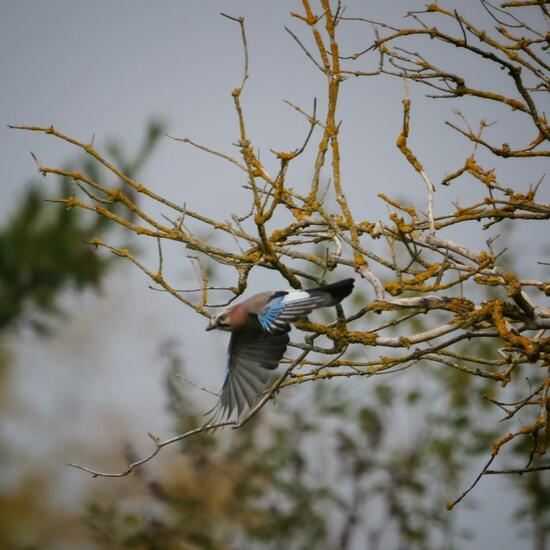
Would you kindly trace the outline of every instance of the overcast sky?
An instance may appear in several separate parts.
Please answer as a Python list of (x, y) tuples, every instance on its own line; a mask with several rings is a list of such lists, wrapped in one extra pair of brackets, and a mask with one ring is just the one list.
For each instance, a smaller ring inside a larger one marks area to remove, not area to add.
[[(0, 163), (2, 167), (0, 214), (5, 221), (23, 184), (36, 172), (28, 151), (34, 151), (44, 164), (56, 167), (75, 151), (46, 136), (7, 130), (6, 123), (50, 125), (85, 142), (92, 138), (100, 149), (107, 138), (120, 138), (131, 151), (139, 145), (147, 119), (155, 117), (165, 121), (171, 134), (193, 139), (233, 155), (238, 131), (230, 91), (240, 82), (242, 53), (238, 25), (218, 15), (220, 11), (245, 16), (250, 52), (250, 79), (242, 99), (251, 137), (269, 166), (269, 148), (289, 150), (300, 145), (307, 129), (304, 119), (283, 103), (284, 98), (309, 110), (315, 96), (323, 109), (323, 77), (283, 28), (289, 26), (310, 42), (302, 23), (288, 16), (291, 10), (302, 11), (298, 1), (110, 1), (40, 0), (15, 2), (2, 0), (0, 4), (0, 61), (2, 80), (0, 91)], [(225, 340), (203, 332), (204, 322), (166, 296), (146, 290), (146, 280), (129, 267), (111, 277), (101, 296), (68, 297), (66, 303), (72, 308), (70, 325), (60, 327), (56, 339), (40, 340), (26, 332), (16, 342), (18, 368), (12, 381), (26, 408), (34, 410), (32, 416), (11, 419), (3, 428), (25, 449), (48, 454), (52, 448), (36, 434), (50, 431), (69, 409), (71, 421), (62, 431), (65, 442), (78, 437), (81, 462), (90, 462), (91, 440), (101, 436), (102, 411), (117, 408), (123, 432), (147, 448), (145, 432), (166, 433), (167, 427), (161, 383), (163, 369), (157, 351), (168, 336), (179, 340), (198, 382), (217, 385), (222, 372)], [(397, 79), (355, 80), (345, 82), (338, 117), (342, 119), (343, 178), (355, 213), (372, 220), (386, 215), (386, 209), (376, 196), (379, 192), (423, 201), (423, 186), (394, 146), (401, 122), (402, 85)], [(140, 179), (159, 193), (189, 207), (226, 220), (233, 212), (244, 213), (249, 205), (239, 172), (228, 164), (166, 138)], [(434, 182), (458, 168), (469, 148), (442, 124), (453, 117), (450, 104), (423, 101), (420, 90), (413, 89), (412, 145)], [(507, 503), (510, 486), (489, 475), (475, 496), (485, 503), (479, 513), (459, 512), (478, 536), (471, 548), (520, 548)], [(395, 21), (404, 10), (423, 6), (424, 2), (412, 1), (347, 1), (348, 14)], [(520, 233), (514, 238), (523, 243), (522, 267), (530, 276), (544, 278), (537, 256), (546, 240), (542, 232)], [(524, 164), (508, 165), (504, 179), (524, 190), (544, 172), (544, 163), (533, 162), (527, 173)], [(352, 51), (368, 45), (373, 35), (367, 25), (349, 25), (342, 43)], [(436, 193), (436, 213), (442, 213), (450, 198), (466, 202), (477, 190), (464, 187)], [(498, 117), (498, 111), (465, 103), (462, 107), (476, 125), (480, 116)], [(513, 118), (499, 126), (500, 133), (512, 128), (518, 142), (533, 139)], [(295, 189), (307, 188), (310, 165), (303, 163), (292, 174)], [(460, 5), (471, 17), (484, 16), (476, 1), (468, 0)], [(60, 484), (78, 483), (81, 474), (59, 469)], [(494, 78), (475, 65), (469, 67), (482, 83)], [(260, 277), (252, 280), (253, 291), (269, 284)], [(449, 61), (459, 65), (465, 61), (450, 51)], [(365, 68), (376, 66), (376, 57), (365, 61)], [(192, 273), (182, 258), (180, 272)], [(463, 237), (476, 243), (475, 231)]]

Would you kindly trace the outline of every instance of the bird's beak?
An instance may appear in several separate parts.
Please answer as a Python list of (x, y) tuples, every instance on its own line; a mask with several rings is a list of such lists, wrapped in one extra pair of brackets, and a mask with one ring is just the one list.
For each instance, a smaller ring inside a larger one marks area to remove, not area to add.
[(218, 327), (217, 326), (215, 323), (214, 319), (212, 318), (207, 326), (205, 330), (208, 331), (212, 330)]

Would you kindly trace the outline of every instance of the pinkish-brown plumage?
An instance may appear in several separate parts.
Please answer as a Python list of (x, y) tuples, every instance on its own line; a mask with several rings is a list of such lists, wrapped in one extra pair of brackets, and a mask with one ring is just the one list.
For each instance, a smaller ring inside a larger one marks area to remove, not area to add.
[(248, 317), (249, 313), (246, 307), (245, 301), (232, 307), (228, 312), (228, 319), (230, 326), (234, 327), (245, 326), (248, 322)]

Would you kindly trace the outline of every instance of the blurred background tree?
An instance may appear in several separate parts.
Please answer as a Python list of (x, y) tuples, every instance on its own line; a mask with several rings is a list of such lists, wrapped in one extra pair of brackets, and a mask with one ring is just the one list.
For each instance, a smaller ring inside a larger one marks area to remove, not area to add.
[[(114, 229), (106, 217), (89, 214), (78, 209), (69, 208), (52, 208), (47, 199), (68, 193), (72, 183), (60, 176), (57, 193), (50, 190), (46, 193), (43, 183), (34, 180), (26, 185), (19, 203), (4, 227), (0, 228), (0, 333), (19, 327), (21, 323), (30, 325), (40, 332), (47, 330), (45, 320), (48, 316), (62, 314), (57, 305), (59, 294), (71, 287), (80, 291), (90, 287), (97, 289), (110, 263), (107, 259), (91, 247), (83, 246), (84, 242)], [(126, 158), (122, 144), (116, 140), (107, 144), (107, 150), (114, 161), (133, 177), (137, 176), (153, 152), (164, 129), (161, 123), (151, 122), (148, 126), (141, 146), (133, 159)], [(102, 170), (84, 154), (64, 166), (65, 170), (86, 172), (96, 179), (101, 176)], [(110, 210), (117, 211), (117, 205), (113, 204)]]
[[(9, 340), (19, 332), (30, 329), (42, 337), (55, 338), (57, 333), (51, 327), (52, 318), (69, 323), (78, 312), (66, 312), (59, 302), (70, 291), (81, 292), (89, 288), (99, 292), (104, 277), (118, 264), (101, 252), (82, 244), (94, 236), (110, 233), (110, 237), (126, 243), (128, 235), (116, 235), (116, 230), (105, 218), (76, 209), (52, 207), (47, 199), (58, 192), (65, 193), (70, 182), (60, 176), (57, 191), (46, 191), (41, 181), (33, 180), (22, 187), (21, 197), (0, 232), (0, 418), (17, 409), (18, 405), (10, 393), (10, 376), (15, 368)], [(0, 548), (29, 548), (28, 543), (19, 543), (29, 535), (38, 547), (47, 542), (53, 544), (72, 530), (66, 523), (69, 519), (55, 509), (47, 497), (50, 482), (45, 472), (29, 471), (14, 485), (13, 480), (3, 479), (0, 488)], [(135, 155), (128, 155), (119, 141), (108, 141), (107, 148), (114, 159), (136, 176), (140, 172), (153, 153), (164, 130), (163, 123), (152, 121), (146, 127), (141, 145)], [(101, 170), (81, 154), (66, 164), (66, 169), (85, 170), (99, 178)], [(11, 451), (9, 438), (0, 434), (0, 462), (4, 467), (17, 459)]]

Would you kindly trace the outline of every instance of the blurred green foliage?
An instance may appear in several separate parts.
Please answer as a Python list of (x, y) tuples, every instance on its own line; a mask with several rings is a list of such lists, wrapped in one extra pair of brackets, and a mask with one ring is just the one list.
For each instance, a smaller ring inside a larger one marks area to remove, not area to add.
[[(74, 209), (54, 208), (46, 202), (42, 189), (33, 184), (25, 192), (13, 216), (0, 231), (0, 332), (23, 319), (26, 312), (37, 312), (46, 314), (59, 313), (57, 302), (60, 292), (70, 286), (82, 291), (85, 287), (97, 287), (109, 263), (90, 247), (83, 246), (82, 242), (100, 233), (105, 227), (104, 221), (98, 217), (90, 219), (80, 211)], [(60, 183), (60, 192), (64, 196), (70, 193), (70, 183), (65, 181)], [(44, 323), (35, 319), (30, 322), (39, 330), (45, 330)]]
[[(97, 288), (110, 263), (107, 259), (90, 246), (85, 246), (82, 242), (111, 230), (112, 226), (105, 217), (88, 214), (82, 210), (57, 207), (47, 202), (47, 197), (40, 182), (34, 180), (24, 187), (23, 194), (4, 226), (0, 228), (0, 333), (20, 322), (25, 322), (41, 332), (47, 330), (46, 315), (59, 314), (58, 301), (61, 291), (71, 288), (81, 291), (88, 287)], [(163, 131), (163, 125), (157, 122), (151, 122), (136, 154), (128, 157), (120, 143), (114, 140), (109, 143), (107, 149), (114, 161), (118, 163), (131, 178), (139, 172), (150, 157)], [(96, 180), (101, 180), (102, 174), (97, 164), (82, 156), (66, 165), (66, 170), (83, 171)], [(74, 184), (60, 177), (58, 188), (53, 197), (68, 196), (75, 193)]]
[[(102, 280), (115, 263), (83, 242), (95, 236), (109, 234), (109, 238), (128, 238), (115, 234), (106, 219), (75, 209), (69, 209), (46, 202), (48, 196), (59, 197), (77, 193), (73, 183), (60, 177), (57, 189), (46, 194), (40, 181), (33, 179), (24, 186), (19, 200), (14, 203), (11, 213), (0, 230), (0, 418), (6, 419), (8, 412), (22, 414), (10, 384), (10, 375), (16, 368), (8, 336), (25, 327), (31, 327), (42, 334), (54, 336), (49, 329), (49, 318), (65, 314), (59, 303), (65, 291), (72, 289), (79, 291), (89, 288), (99, 288)], [(55, 492), (47, 473), (23, 467), (22, 478), (16, 481), (5, 475), (7, 464), (22, 459), (13, 452), (9, 437), (4, 430), (6, 424), (0, 424), (0, 470), (4, 475), (0, 477), (0, 549), (59, 547), (60, 541), (70, 540), (78, 530), (75, 526), (75, 518), (49, 500), (48, 495)], [(136, 154), (127, 154), (118, 140), (109, 142), (106, 149), (113, 160), (123, 166), (129, 175), (136, 175), (150, 158), (163, 132), (163, 124), (152, 121), (148, 126)], [(64, 166), (69, 170), (84, 171), (99, 180), (106, 175), (84, 155), (73, 159)]]
[[(475, 473), (467, 469), (473, 459), (484, 460), (491, 445), (508, 427), (494, 422), (499, 411), (482, 396), (498, 396), (499, 388), (490, 380), (468, 376), (464, 372), (446, 367), (437, 368), (419, 363), (413, 371), (375, 377), (354, 385), (332, 381), (296, 387), (300, 399), (292, 399), (292, 391), (277, 397), (273, 411), (265, 409), (243, 429), (199, 435), (180, 442), (178, 463), (161, 470), (148, 463), (136, 473), (141, 490), (106, 503), (91, 498), (87, 518), (101, 548), (236, 549), (246, 548), (287, 549), (366, 547), (370, 550), (401, 549), (460, 549), (474, 533), (456, 525), (456, 515), (445, 510), (445, 501), (460, 494)], [(174, 433), (183, 433), (202, 424), (204, 407), (194, 400), (182, 377), (183, 361), (169, 346), (165, 354), (169, 366), (166, 377), (168, 408), (174, 423)], [(548, 527), (548, 482), (542, 475), (529, 478), (529, 484), (522, 483), (523, 498), (518, 500), (518, 520), (529, 526), (524, 534), (531, 537), (537, 549), (544, 548)], [(483, 356), (489, 353), (484, 342), (474, 340), (459, 350)], [(475, 507), (475, 493), (463, 505)]]
[[(449, 457), (437, 435), (428, 433), (429, 416), (399, 433), (400, 412), (406, 406), (419, 407), (422, 399), (410, 400), (410, 393), (398, 392), (386, 383), (373, 383), (364, 399), (352, 398), (344, 385), (332, 382), (315, 384), (311, 394), (296, 402), (279, 395), (273, 414), (264, 411), (243, 429), (185, 439), (180, 443), (181, 459), (166, 472), (147, 465), (135, 473), (145, 491), (104, 502), (96, 498), (90, 503), (88, 521), (101, 548), (187, 548), (214, 549), (266, 548), (270, 549), (349, 548), (368, 543), (368, 548), (447, 548), (453, 534), (453, 517), (444, 510), (443, 502), (447, 491), (455, 489), (455, 475), (441, 475), (453, 470), (453, 464), (443, 467)], [(193, 401), (181, 379), (182, 361), (172, 350), (167, 357), (169, 365), (166, 378), (168, 406), (174, 421), (174, 431), (180, 433), (197, 426), (201, 421), (199, 405)]]

